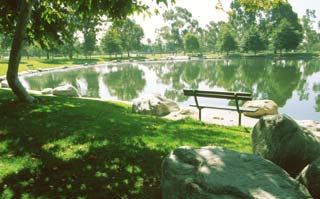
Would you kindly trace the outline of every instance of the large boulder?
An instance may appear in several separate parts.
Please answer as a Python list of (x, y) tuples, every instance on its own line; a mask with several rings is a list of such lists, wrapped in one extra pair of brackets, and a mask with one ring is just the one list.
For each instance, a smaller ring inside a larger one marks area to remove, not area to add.
[(270, 100), (254, 100), (250, 101), (247, 101), (243, 106), (243, 108), (257, 108), (257, 111), (255, 112), (246, 112), (242, 113), (246, 116), (253, 117), (260, 117), (266, 115), (271, 115), (278, 114), (278, 106), (274, 101)]
[(231, 150), (211, 146), (197, 149), (189, 147), (181, 147), (172, 151), (170, 155), (164, 159), (162, 166), (161, 190), (163, 199), (232, 199), (273, 199), (277, 198), (286, 199), (310, 199), (312, 198), (306, 188), (295, 180), (289, 177), (287, 173), (279, 167), (271, 162), (260, 157), (250, 154), (239, 153)]
[(300, 127), (293, 119), (286, 115), (275, 115), (265, 116), (260, 119), (254, 127), (252, 133), (252, 137), (253, 153), (270, 160), (284, 169), (293, 176), (295, 176), (308, 164), (320, 157), (320, 138), (314, 135), (312, 132), (305, 128)]
[(78, 90), (75, 87), (70, 84), (65, 84), (61, 86), (59, 86), (53, 89), (52, 94), (58, 96), (76, 97), (80, 97), (79, 96)]
[(317, 199), (319, 199), (320, 197), (320, 156), (319, 158), (310, 164), (305, 167), (302, 171), (297, 178), (297, 180), (301, 183), (306, 186), (306, 187), (314, 198)]
[(147, 114), (159, 116), (163, 116), (168, 114), (172, 112), (179, 111), (180, 109), (177, 103), (176, 103), (171, 100), (165, 98), (158, 94), (151, 94), (153, 95), (149, 95), (135, 99), (133, 100), (132, 109), (132, 113)]

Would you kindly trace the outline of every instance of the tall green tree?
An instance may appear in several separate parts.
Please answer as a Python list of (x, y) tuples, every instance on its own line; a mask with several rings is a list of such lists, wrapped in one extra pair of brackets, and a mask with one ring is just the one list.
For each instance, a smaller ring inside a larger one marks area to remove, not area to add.
[(292, 10), (292, 6), (288, 3), (281, 3), (276, 6), (274, 6), (271, 10), (267, 12), (267, 19), (270, 25), (271, 23), (270, 29), (272, 32), (270, 33), (271, 37), (271, 43), (275, 51), (280, 50), (295, 50), (302, 40), (303, 36), (302, 27), (299, 19), (297, 14)]
[(199, 40), (196, 35), (195, 35), (191, 33), (187, 33), (184, 38), (184, 40), (185, 50), (188, 51), (194, 52), (195, 51), (199, 51), (200, 47)]
[(233, 0), (231, 3), (230, 7), (232, 10), (232, 14), (229, 15), (229, 22), (234, 30), (238, 33), (237, 34), (236, 36), (239, 41), (241, 38), (248, 29), (252, 26), (257, 24), (257, 19), (261, 16), (261, 12), (260, 10), (252, 9), (248, 9), (241, 4), (243, 0)]
[(206, 27), (204, 34), (204, 41), (206, 49), (212, 52), (213, 52), (217, 51), (216, 46), (217, 46), (218, 38), (220, 30), (221, 27), (224, 22), (218, 22), (218, 23), (211, 21)]
[(319, 37), (317, 33), (314, 29), (314, 25), (316, 17), (315, 10), (306, 9), (306, 13), (302, 18), (302, 23), (304, 39), (302, 44), (304, 49), (308, 52), (309, 52), (314, 45), (319, 42)]
[(161, 28), (160, 31), (160, 35), (163, 39), (165, 41), (167, 50), (174, 52), (185, 49), (184, 48), (184, 44), (183, 40), (185, 35), (189, 32), (196, 34), (201, 34), (202, 30), (199, 26), (199, 25), (198, 21), (192, 18), (192, 15), (187, 9), (179, 7), (174, 8), (176, 9), (171, 9), (167, 11), (163, 14), (163, 18), (167, 25)]
[(86, 31), (84, 34), (84, 41), (82, 45), (83, 45), (83, 51), (85, 56), (87, 57), (88, 55), (90, 58), (96, 48), (96, 32), (93, 30), (89, 30), (91, 31)]
[(302, 39), (302, 32), (299, 31), (295, 29), (294, 25), (293, 25), (286, 19), (282, 19), (280, 23), (273, 31), (272, 36), (271, 43), (275, 52), (285, 50), (287, 51), (296, 49), (297, 47), (300, 43)]
[(127, 19), (117, 24), (112, 27), (119, 35), (121, 42), (121, 46), (123, 50), (127, 52), (128, 57), (130, 57), (130, 52), (133, 50), (139, 50), (141, 46), (141, 41), (144, 35), (144, 32), (142, 27), (133, 20), (129, 19)]
[(258, 51), (265, 50), (267, 46), (267, 42), (263, 38), (256, 26), (252, 26), (246, 31), (245, 32), (241, 42), (241, 46), (242, 50), (247, 51), (253, 51), (255, 55)]
[(231, 27), (227, 24), (223, 26), (219, 34), (218, 42), (217, 45), (220, 50), (220, 51), (225, 52), (228, 54), (229, 54), (229, 52), (237, 49), (237, 43), (233, 34), (231, 30)]
[(102, 50), (110, 55), (114, 54), (118, 54), (122, 52), (121, 44), (121, 40), (118, 34), (115, 29), (111, 28), (106, 32), (106, 33), (103, 38), (102, 37), (101, 44)]

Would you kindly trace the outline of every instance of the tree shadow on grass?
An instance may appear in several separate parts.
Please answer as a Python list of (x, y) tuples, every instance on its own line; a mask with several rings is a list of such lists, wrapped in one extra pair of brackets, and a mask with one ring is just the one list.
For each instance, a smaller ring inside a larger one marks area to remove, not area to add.
[(40, 97), (40, 103), (31, 105), (20, 104), (6, 99), (0, 100), (0, 161), (6, 168), (0, 168), (0, 191), (2, 197), (25, 198), (111, 198), (161, 198), (160, 187), (161, 163), (163, 159), (172, 149), (182, 145), (190, 145), (194, 146), (209, 145), (220, 143), (231, 146), (237, 142), (232, 135), (226, 138), (224, 133), (213, 131), (200, 124), (194, 125), (186, 121), (175, 122), (154, 117), (131, 114), (129, 108), (125, 106), (99, 101), (66, 98)]

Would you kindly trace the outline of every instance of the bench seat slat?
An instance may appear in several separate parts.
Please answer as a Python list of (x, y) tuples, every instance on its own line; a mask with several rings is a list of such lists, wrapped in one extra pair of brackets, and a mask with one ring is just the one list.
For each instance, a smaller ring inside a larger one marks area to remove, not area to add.
[(248, 100), (252, 99), (251, 94), (249, 93), (231, 92), (210, 91), (194, 90), (188, 90), (184, 89), (183, 91), (185, 96), (197, 96), (202, 97), (217, 98), (234, 99), (244, 100)]
[[(196, 93), (196, 96), (199, 97), (217, 98), (226, 99), (231, 99), (246, 100), (250, 100), (253, 98), (249, 96), (238, 96), (223, 94), (208, 94)], [(192, 96), (194, 96), (193, 94)]]
[[(207, 108), (215, 109), (226, 110), (237, 111), (237, 108), (233, 106), (203, 106), (189, 105), (192, 107)], [(245, 108), (241, 107), (238, 109), (242, 112), (255, 112), (259, 109), (257, 108)]]
[(251, 93), (245, 92), (237, 92), (229, 91), (231, 92), (227, 91), (213, 91), (199, 90), (183, 89), (184, 93), (187, 94), (193, 95), (194, 92), (197, 93), (216, 94), (234, 94), (236, 93), (240, 95), (247, 96), (251, 96)]
[(196, 91), (190, 90), (184, 90), (184, 94), (186, 95), (190, 95), (191, 96), (195, 94), (193, 93), (200, 94), (216, 94), (229, 95), (233, 95), (237, 94), (239, 96), (251, 96), (251, 93), (239, 92), (225, 92), (215, 91), (211, 91), (195, 90)]

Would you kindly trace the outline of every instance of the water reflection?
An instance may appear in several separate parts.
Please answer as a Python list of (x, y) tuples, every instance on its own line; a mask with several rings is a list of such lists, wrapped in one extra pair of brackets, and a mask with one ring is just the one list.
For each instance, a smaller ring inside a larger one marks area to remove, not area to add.
[(316, 98), (316, 104), (315, 108), (317, 112), (320, 112), (320, 83), (316, 84), (314, 84), (313, 89), (315, 93), (319, 93), (318, 94)]
[(116, 96), (120, 99), (128, 101), (133, 99), (139, 96), (139, 94), (143, 89), (145, 87), (146, 81), (144, 77), (144, 72), (138, 68), (135, 67), (131, 65), (124, 65), (117, 70), (104, 74), (104, 80), (105, 84), (108, 88), (111, 95)]
[[(30, 89), (39, 90), (49, 87), (55, 87), (64, 83), (69, 83), (78, 88), (83, 96), (96, 97), (107, 99), (131, 100), (141, 95), (157, 92), (184, 105), (192, 104), (192, 100), (183, 95), (182, 88), (225, 90), (243, 92), (252, 92), (255, 99), (269, 99), (273, 100), (281, 107), (281, 111), (289, 114), (298, 119), (316, 119), (320, 118), (320, 60), (277, 60), (260, 58), (252, 59), (212, 60), (146, 63), (140, 64), (135, 63), (120, 65), (110, 65), (91, 67), (79, 70), (73, 70), (65, 72), (46, 73), (32, 77), (27, 77), (24, 79), (27, 85)], [(303, 112), (298, 109), (303, 105)], [(220, 103), (229, 103), (227, 101)]]

